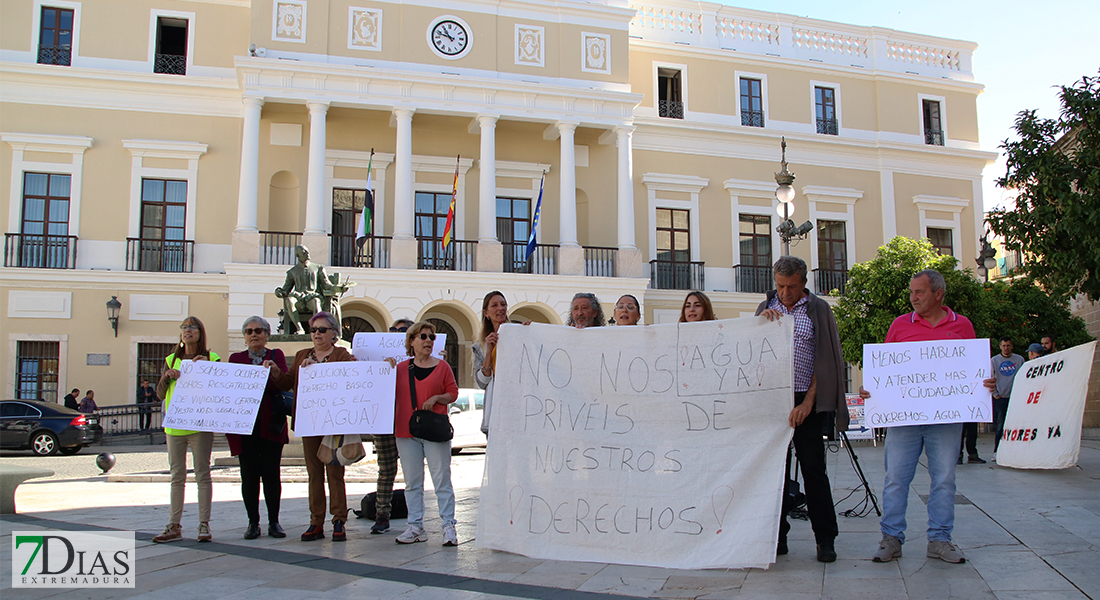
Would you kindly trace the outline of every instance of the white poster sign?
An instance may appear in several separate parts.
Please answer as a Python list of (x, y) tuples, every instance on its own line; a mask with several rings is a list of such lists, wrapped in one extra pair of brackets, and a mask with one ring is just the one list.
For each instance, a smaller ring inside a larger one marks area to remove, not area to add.
[(872, 394), (865, 404), (866, 423), (871, 427), (887, 427), (965, 422), (992, 422), (992, 404), (990, 392), (982, 382), (991, 376), (990, 345), (987, 339), (964, 340), (946, 340), (864, 345), (863, 357), (864, 379), (863, 387)]
[(295, 405), (295, 434), (300, 437), (334, 434), (390, 434), (394, 433), (395, 379), (394, 369), (384, 362), (356, 362), (321, 363), (300, 367)]
[(172, 397), (162, 423), (164, 427), (194, 431), (248, 435), (252, 433), (263, 394), (269, 378), (269, 368), (260, 366), (218, 362), (185, 360), (180, 363), (180, 376), (176, 382)]
[(578, 329), (548, 325), (504, 325), (501, 330), (485, 480), (480, 495), (477, 545), (545, 559), (617, 563), (687, 569), (764, 567), (774, 562), (787, 446), (793, 432), (787, 420), (792, 406), (792, 319), (772, 323), (761, 317), (698, 323)]
[(1085, 402), (1096, 343), (1094, 341), (1026, 362), (1018, 369), (1010, 395), (1010, 402), (996, 461), (999, 466), (1032, 469), (1060, 469), (1074, 466), (1078, 460)]
[(848, 429), (846, 435), (849, 440), (874, 440), (874, 429), (866, 426), (865, 405), (865, 401), (857, 394), (849, 394), (845, 397), (850, 420)]
[[(360, 332), (355, 334), (352, 345), (352, 352), (357, 361), (383, 361), (387, 358), (394, 358), (398, 363), (408, 358), (405, 346), (406, 333), (374, 332)], [(433, 345), (432, 356), (442, 360), (446, 343), (446, 334), (438, 333)]]

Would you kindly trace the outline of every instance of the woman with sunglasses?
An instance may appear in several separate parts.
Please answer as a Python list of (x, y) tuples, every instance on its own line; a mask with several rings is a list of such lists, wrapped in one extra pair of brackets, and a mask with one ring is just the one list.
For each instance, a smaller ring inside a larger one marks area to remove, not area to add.
[(477, 385), (485, 391), (484, 398), (483, 417), (481, 427), (482, 432), (488, 435), (489, 419), (492, 403), (495, 374), (496, 352), (499, 339), (498, 334), (500, 326), (508, 322), (508, 303), (502, 292), (492, 290), (483, 298), (482, 326), (479, 338), (472, 347), (473, 359), (473, 372)]
[[(182, 539), (181, 524), (184, 500), (186, 476), (186, 457), (188, 446), (191, 450), (195, 477), (198, 489), (199, 524), (197, 542), (210, 542), (212, 538), (209, 526), (212, 496), (212, 483), (210, 473), (210, 463), (214, 433), (183, 430), (165, 427), (166, 443), (171, 477), (170, 484), (170, 520), (163, 532), (152, 538), (155, 543), (173, 542)], [(219, 361), (220, 357), (208, 349), (203, 323), (194, 316), (189, 316), (180, 325), (180, 341), (173, 353), (165, 358), (166, 365), (156, 388), (157, 397), (164, 401), (164, 410), (167, 414), (183, 361), (188, 360), (200, 361), (204, 360)]]
[(286, 416), (282, 408), (282, 392), (290, 389), (294, 379), (288, 374), (284, 353), (278, 349), (271, 349), (266, 347), (270, 334), (270, 323), (260, 316), (250, 316), (241, 327), (248, 350), (232, 354), (229, 363), (258, 365), (268, 368), (268, 378), (251, 435), (226, 434), (232, 456), (239, 457), (242, 496), (249, 522), (243, 539), (257, 539), (261, 534), (259, 522), (259, 500), (261, 481), (268, 515), (268, 535), (277, 538), (285, 538), (286, 534), (279, 522), (281, 491), (280, 468), (283, 446), (289, 442)]
[(640, 304), (635, 296), (629, 294), (625, 294), (619, 298), (614, 309), (614, 318), (616, 326), (630, 326), (639, 324), (641, 319)]
[[(301, 541), (314, 541), (324, 538), (325, 506), (326, 502), (325, 485), (327, 479), (330, 498), (329, 502), (333, 526), (332, 541), (337, 542), (346, 541), (346, 525), (348, 513), (344, 476), (345, 467), (336, 465), (326, 465), (317, 456), (323, 436), (306, 436), (302, 438), (308, 478), (308, 493), (310, 513), (310, 526), (301, 536)], [(313, 345), (296, 353), (290, 372), (293, 382), (292, 389), (297, 389), (299, 368), (317, 363), (350, 362), (356, 359), (346, 348), (335, 345), (341, 333), (340, 327), (334, 316), (326, 312), (318, 312), (309, 319), (309, 331)]]
[(457, 546), (454, 494), (450, 477), (451, 441), (433, 442), (411, 436), (409, 424), (415, 402), (417, 410), (430, 410), (446, 416), (450, 404), (458, 398), (458, 387), (452, 370), (448, 364), (432, 356), (432, 351), (436, 337), (434, 326), (426, 322), (420, 322), (411, 326), (406, 333), (405, 351), (411, 358), (396, 365), (395, 432), (400, 461), (406, 484), (405, 496), (409, 511), (406, 530), (396, 538), (396, 543), (407, 544), (427, 541), (428, 537), (423, 527), (424, 505), (423, 497), (424, 465), (426, 461), (436, 493), (439, 515), (443, 522), (443, 546)]
[(692, 291), (687, 295), (683, 304), (679, 321), (681, 323), (690, 322), (711, 321), (716, 319), (711, 302), (707, 296), (701, 291)]

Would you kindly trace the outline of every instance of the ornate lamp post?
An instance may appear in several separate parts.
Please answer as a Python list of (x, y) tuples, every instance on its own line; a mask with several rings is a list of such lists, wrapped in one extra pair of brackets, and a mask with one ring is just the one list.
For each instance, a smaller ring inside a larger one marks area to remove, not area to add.
[(107, 311), (108, 319), (114, 331), (115, 337), (117, 338), (119, 315), (122, 306), (121, 302), (117, 300), (117, 296), (112, 296), (111, 300), (107, 301), (106, 305)]
[(778, 185), (775, 194), (779, 204), (777, 211), (782, 221), (776, 229), (783, 244), (783, 255), (790, 255), (790, 243), (792, 239), (801, 240), (805, 238), (813, 228), (813, 224), (809, 220), (796, 227), (791, 217), (795, 211), (793, 203), (796, 193), (792, 185), (795, 180), (795, 174), (788, 171), (788, 164), (785, 158), (786, 141), (784, 136), (781, 140), (782, 157), (781, 162), (782, 171), (775, 174), (775, 179)]
[(975, 260), (978, 266), (977, 271), (978, 275), (983, 276), (987, 283), (990, 278), (989, 273), (997, 266), (996, 255), (996, 250), (988, 243), (987, 234), (981, 237), (981, 249), (979, 255)]

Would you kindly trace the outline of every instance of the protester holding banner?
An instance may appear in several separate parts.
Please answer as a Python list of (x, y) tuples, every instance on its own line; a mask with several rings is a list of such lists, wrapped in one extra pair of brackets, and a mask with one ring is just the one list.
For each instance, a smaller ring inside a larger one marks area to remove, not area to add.
[(994, 460), (1004, 429), (1004, 425), (1010, 400), (1010, 395), (1015, 377), (1019, 368), (1024, 362), (1023, 356), (1013, 353), (1014, 348), (1011, 338), (1007, 336), (1000, 338), (1000, 353), (992, 358), (992, 368), (996, 383), (996, 387), (992, 396), (993, 404), (993, 422), (995, 431)]
[[(210, 461), (213, 443), (213, 433), (182, 430), (166, 427), (165, 432), (170, 474), (170, 520), (163, 532), (151, 539), (158, 544), (182, 539), (181, 527), (186, 479), (186, 453), (190, 445), (195, 478), (198, 488), (199, 525), (197, 542), (210, 542), (212, 538), (209, 526), (212, 497), (212, 483), (210, 475)], [(156, 389), (157, 396), (164, 401), (164, 410), (167, 414), (183, 360), (200, 361), (204, 360), (219, 361), (220, 357), (208, 348), (203, 324), (197, 317), (189, 316), (180, 325), (180, 341), (174, 352), (165, 358), (166, 365)]]
[(709, 321), (716, 320), (711, 301), (702, 291), (692, 291), (686, 297), (682, 307), (679, 323)]
[(580, 292), (574, 295), (571, 305), (570, 315), (566, 321), (566, 325), (580, 329), (591, 327), (600, 327), (605, 326), (606, 322), (602, 306), (595, 294)]
[(446, 441), (431, 441), (413, 436), (410, 432), (410, 422), (415, 408), (447, 416), (448, 406), (458, 398), (458, 387), (452, 370), (448, 364), (431, 355), (436, 336), (434, 327), (428, 322), (419, 322), (410, 327), (406, 335), (406, 352), (412, 358), (396, 364), (395, 415), (395, 431), (402, 470), (406, 483), (406, 500), (409, 511), (406, 530), (396, 538), (396, 543), (407, 544), (427, 541), (428, 537), (423, 527), (424, 503), (423, 499), (424, 465), (426, 461), (435, 488), (439, 514), (443, 522), (443, 546), (457, 546), (454, 494), (450, 478), (451, 438)]
[[(836, 322), (830, 306), (807, 289), (807, 265), (802, 259), (783, 255), (773, 266), (775, 289), (767, 292), (766, 299), (757, 308), (756, 315), (775, 321), (789, 315), (794, 321), (793, 353), (794, 357), (794, 405), (789, 417), (789, 424), (794, 429), (793, 442), (805, 484), (807, 506), (817, 545), (817, 559), (822, 562), (834, 562), (837, 557), (834, 544), (838, 528), (826, 467), (821, 413), (835, 412), (837, 431), (847, 431), (849, 419), (845, 394), (845, 367)], [(785, 501), (781, 515), (777, 554), (788, 554), (787, 537), (790, 527), (786, 516), (792, 507)], [(790, 454), (788, 448), (786, 472), (790, 473)]]
[[(327, 479), (329, 494), (329, 506), (332, 517), (333, 531), (332, 538), (334, 542), (346, 541), (346, 525), (348, 513), (343, 466), (323, 463), (317, 455), (323, 436), (307, 436), (302, 438), (308, 478), (308, 500), (310, 511), (310, 526), (301, 536), (301, 541), (314, 541), (324, 538), (325, 506), (326, 502), (325, 485)], [(318, 312), (309, 319), (309, 330), (313, 346), (297, 352), (290, 371), (294, 383), (293, 390), (298, 388), (299, 367), (317, 363), (350, 362), (356, 359), (346, 348), (335, 345), (340, 336), (340, 326), (329, 312)]]
[(640, 303), (635, 296), (628, 294), (624, 294), (617, 302), (614, 311), (614, 318), (616, 326), (628, 326), (640, 324), (641, 316)]
[(498, 333), (500, 326), (508, 322), (508, 303), (502, 292), (492, 290), (483, 298), (482, 323), (479, 339), (471, 348), (473, 356), (473, 373), (478, 387), (485, 390), (483, 416), (481, 427), (482, 432), (488, 435), (489, 418), (492, 405), (496, 359), (496, 350), (499, 339)]
[(249, 522), (243, 539), (257, 539), (261, 534), (259, 523), (259, 499), (261, 480), (268, 514), (268, 535), (277, 538), (285, 538), (286, 534), (279, 522), (281, 492), (280, 467), (283, 448), (289, 441), (286, 418), (287, 414), (282, 392), (290, 389), (294, 379), (288, 373), (284, 354), (281, 350), (266, 348), (270, 333), (270, 323), (260, 316), (250, 316), (241, 326), (248, 350), (232, 354), (229, 359), (230, 363), (257, 365), (269, 368), (268, 378), (251, 435), (226, 434), (231, 453), (239, 458), (242, 496)]
[[(927, 466), (931, 480), (930, 494), (927, 502), (928, 524), (927, 556), (951, 563), (963, 563), (966, 559), (952, 541), (955, 492), (955, 471), (958, 445), (962, 431), (962, 423), (939, 423), (941, 424), (899, 426), (890, 428), (887, 435), (885, 452), (886, 470), (880, 526), (883, 536), (878, 550), (873, 557), (873, 562), (891, 562), (902, 555), (906, 524), (905, 516), (910, 487), (922, 449), (927, 457)], [(887, 333), (884, 343), (944, 340), (975, 339), (972, 322), (942, 304), (947, 285), (941, 273), (930, 269), (918, 272), (911, 278), (909, 299), (914, 311), (895, 318)], [(986, 388), (993, 389), (996, 379), (990, 378), (984, 381)], [(861, 387), (860, 396), (866, 400), (871, 394)]]

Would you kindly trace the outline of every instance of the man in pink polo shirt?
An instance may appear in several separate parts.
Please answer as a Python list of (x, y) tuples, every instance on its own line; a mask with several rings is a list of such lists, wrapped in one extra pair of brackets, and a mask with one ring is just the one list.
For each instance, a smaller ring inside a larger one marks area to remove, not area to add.
[[(927, 556), (951, 563), (964, 563), (965, 558), (951, 539), (954, 518), (955, 470), (962, 423), (890, 427), (886, 437), (886, 475), (882, 498), (883, 502), (880, 526), (883, 536), (878, 549), (873, 558), (873, 562), (891, 562), (902, 555), (906, 524), (905, 517), (910, 487), (922, 450), (926, 455), (931, 484), (928, 502)], [(887, 333), (885, 343), (975, 338), (974, 326), (968, 319), (942, 304), (945, 292), (945, 280), (939, 272), (930, 269), (916, 273), (910, 281), (910, 302), (915, 311), (895, 318)], [(983, 383), (991, 390), (996, 379), (990, 378)], [(865, 399), (871, 395), (861, 387), (860, 396)]]

